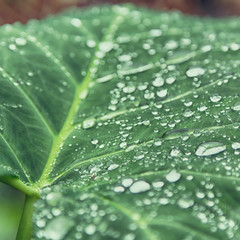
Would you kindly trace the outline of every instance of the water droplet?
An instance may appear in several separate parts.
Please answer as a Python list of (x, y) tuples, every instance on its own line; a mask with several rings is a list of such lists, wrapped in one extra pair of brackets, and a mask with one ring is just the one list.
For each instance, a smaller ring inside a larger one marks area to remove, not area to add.
[(96, 46), (96, 42), (93, 40), (88, 40), (86, 44), (87, 44), (88, 47), (93, 48)]
[(236, 149), (234, 150), (239, 149), (240, 149), (240, 143), (238, 142), (233, 142), (235, 143), (231, 143), (233, 144), (231, 145), (233, 149)]
[(121, 193), (125, 191), (124, 187), (120, 186), (118, 186), (114, 188), (114, 192)]
[(17, 48), (15, 44), (10, 44), (9, 47), (10, 50), (15, 51), (17, 50)]
[(201, 112), (203, 112), (207, 110), (209, 108), (207, 106), (203, 105), (202, 105), (198, 107), (198, 110)]
[(26, 45), (27, 42), (25, 38), (19, 37), (21, 38), (16, 38), (16, 40), (15, 41), (18, 46), (22, 46)]
[(209, 156), (217, 154), (222, 152), (226, 150), (226, 145), (222, 144), (224, 143), (216, 142), (207, 142), (200, 144), (197, 148), (197, 149), (195, 153), (198, 156)]
[(139, 193), (148, 191), (150, 188), (150, 184), (144, 181), (136, 181), (138, 182), (134, 182), (130, 188), (130, 191), (133, 193)]
[(187, 70), (186, 75), (189, 77), (195, 77), (203, 75), (205, 72), (206, 71), (202, 68), (198, 67), (193, 67), (195, 68), (190, 68), (192, 69)]
[(164, 182), (160, 181), (156, 182), (153, 182), (152, 184), (154, 188), (160, 188), (164, 186)]
[(195, 113), (189, 109), (186, 109), (183, 114), (184, 117), (190, 117)]
[(178, 51), (176, 52), (167, 59), (166, 63), (169, 64), (178, 64), (183, 63), (187, 61), (196, 56), (196, 53), (194, 52), (180, 51)]
[(123, 90), (124, 93), (133, 93), (135, 91), (136, 87), (132, 85), (131, 85), (124, 87)]
[(119, 61), (122, 62), (127, 62), (131, 60), (133, 58), (129, 55), (120, 55), (118, 58)]
[(161, 205), (165, 205), (169, 203), (169, 199), (167, 198), (161, 198), (160, 197), (159, 202)]
[(126, 148), (127, 144), (126, 142), (122, 142), (121, 144), (120, 142), (120, 148)]
[(49, 193), (46, 197), (46, 199), (49, 205), (54, 206), (56, 206), (59, 202), (62, 197), (62, 194), (57, 192), (53, 192)]
[(117, 164), (111, 164), (108, 168), (109, 171), (113, 170), (118, 168), (120, 166)]
[(158, 77), (152, 82), (153, 86), (158, 87), (160, 87), (164, 85), (164, 81), (163, 78), (159, 77)]
[(177, 48), (178, 48), (178, 42), (174, 40), (170, 40), (166, 43), (165, 48), (169, 50), (173, 50)]
[(53, 240), (62, 240), (74, 224), (74, 222), (72, 219), (68, 218), (65, 216), (59, 216), (57, 217), (52, 219), (48, 224), (44, 231), (44, 236), (46, 239)]
[(177, 203), (180, 207), (185, 209), (190, 207), (193, 206), (194, 202), (192, 199), (179, 199), (177, 202)]
[(96, 123), (96, 119), (94, 118), (90, 118), (83, 121), (83, 128), (86, 129), (93, 127)]
[(182, 154), (180, 150), (178, 149), (172, 149), (170, 153), (171, 156), (176, 157), (181, 155)]
[(166, 97), (168, 93), (167, 89), (163, 89), (157, 92), (158, 97), (162, 98)]
[(132, 185), (133, 181), (131, 178), (127, 178), (122, 181), (122, 185), (125, 187), (130, 187)]
[(176, 80), (174, 77), (170, 77), (166, 79), (166, 83), (170, 85), (174, 83)]
[(114, 46), (114, 43), (109, 41), (104, 41), (106, 42), (101, 42), (99, 45), (99, 47), (100, 51), (106, 53), (112, 50)]
[(210, 99), (211, 101), (215, 103), (215, 102), (219, 102), (220, 101), (222, 97), (220, 96), (221, 95), (215, 94), (211, 96)]
[(169, 172), (166, 176), (166, 179), (167, 181), (173, 183), (171, 182), (176, 182), (180, 179), (181, 175), (181, 174), (177, 172), (177, 171), (173, 169), (173, 170)]
[(91, 143), (95, 145), (99, 142), (98, 139), (94, 138), (91, 140)]
[(240, 102), (237, 102), (237, 104), (236, 102), (232, 108), (232, 110), (236, 111), (240, 111)]
[(85, 230), (86, 234), (91, 235), (93, 235), (96, 231), (96, 226), (92, 224), (91, 224), (89, 225), (85, 228)]
[(80, 27), (82, 25), (81, 20), (77, 18), (73, 18), (72, 20), (71, 18), (71, 24), (75, 27)]
[(158, 37), (162, 35), (162, 31), (159, 29), (151, 29), (149, 33), (150, 33), (150, 36), (154, 37)]

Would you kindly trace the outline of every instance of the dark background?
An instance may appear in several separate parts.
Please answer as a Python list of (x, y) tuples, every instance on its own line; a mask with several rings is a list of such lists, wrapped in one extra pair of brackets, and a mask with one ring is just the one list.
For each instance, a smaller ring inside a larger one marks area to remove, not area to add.
[(35, 18), (39, 19), (49, 14), (53, 14), (60, 11), (65, 8), (71, 6), (75, 5), (80, 7), (94, 4), (109, 3), (116, 3), (131, 2), (137, 5), (145, 6), (156, 9), (163, 10), (168, 10), (177, 9), (185, 13), (195, 14), (205, 16), (203, 15), (208, 15), (216, 17), (223, 16), (240, 15), (240, 0), (128, 0), (130, 1), (124, 0), (0, 0), (0, 24), (11, 23), (17, 21), (26, 22), (28, 19)]
[[(134, 0), (130, 1), (118, 0), (0, 0), (0, 25), (11, 23), (18, 21), (25, 23), (30, 19), (34, 18), (36, 19), (40, 19), (50, 14), (54, 14), (66, 8), (74, 5), (80, 7), (82, 7), (96, 4), (109, 3), (113, 4), (126, 2), (130, 2), (141, 6), (145, 6), (149, 8), (160, 10), (179, 10), (184, 13), (203, 16), (222, 17), (226, 17), (234, 15), (240, 15), (240, 0)], [(0, 240), (14, 240), (16, 235), (17, 230), (21, 215), (24, 199), (23, 194), (17, 191), (12, 188), (0, 183)]]

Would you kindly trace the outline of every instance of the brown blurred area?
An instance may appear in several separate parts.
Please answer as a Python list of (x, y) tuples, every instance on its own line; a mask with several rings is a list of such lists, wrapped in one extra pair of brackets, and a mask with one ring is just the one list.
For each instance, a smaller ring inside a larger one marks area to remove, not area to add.
[(32, 18), (39, 19), (44, 17), (49, 14), (53, 14), (62, 10), (67, 7), (75, 5), (80, 7), (90, 5), (105, 3), (110, 3), (114, 4), (126, 2), (130, 2), (142, 6), (146, 6), (150, 8), (161, 10), (171, 10), (175, 9), (179, 10), (184, 13), (193, 14), (204, 16), (207, 15), (217, 17), (224, 16), (240, 15), (240, 0), (127, 0), (60, 0), (0, 0), (0, 25), (7, 23), (12, 23), (16, 21), (25, 22)]

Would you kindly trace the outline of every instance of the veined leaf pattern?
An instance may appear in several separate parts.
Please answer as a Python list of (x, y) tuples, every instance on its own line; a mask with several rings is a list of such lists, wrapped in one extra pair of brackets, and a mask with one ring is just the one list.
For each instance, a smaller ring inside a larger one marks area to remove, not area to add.
[(240, 104), (239, 58), (240, 42), (238, 37), (239, 19), (215, 19), (184, 16), (178, 13), (161, 13), (123, 5), (96, 7), (84, 10), (70, 10), (60, 15), (40, 21), (30, 21), (26, 26), (18, 24), (3, 26), (0, 31), (0, 47), (2, 55), (0, 62), (0, 167), (0, 176), (4, 177), (8, 175), (19, 178), (19, 184), (26, 185), (42, 194), (35, 204), (33, 239), (97, 239), (145, 240), (174, 239), (239, 239), (239, 164), (240, 144), (239, 140)]

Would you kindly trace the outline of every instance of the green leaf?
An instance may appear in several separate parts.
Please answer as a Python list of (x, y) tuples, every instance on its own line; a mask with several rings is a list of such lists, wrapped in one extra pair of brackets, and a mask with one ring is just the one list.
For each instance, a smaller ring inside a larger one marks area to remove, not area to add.
[[(1, 56), (0, 61), (0, 116), (1, 136), (0, 143), (1, 175), (4, 181), (20, 189), (28, 195), (18, 239), (28, 236), (30, 215), (33, 210), (31, 196), (41, 194), (35, 205), (33, 238), (57, 240), (65, 239), (104, 240), (119, 239), (123, 240), (196, 239), (239, 239), (240, 184), (239, 171), (240, 143), (239, 139), (240, 105), (239, 92), (240, 58), (239, 18), (215, 19), (184, 16), (178, 13), (161, 13), (127, 6), (97, 7), (85, 10), (70, 10), (60, 15), (41, 21), (31, 21), (25, 27), (19, 24), (3, 26), (0, 31)], [(5, 177), (9, 174), (19, 178)]]

